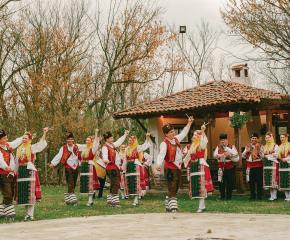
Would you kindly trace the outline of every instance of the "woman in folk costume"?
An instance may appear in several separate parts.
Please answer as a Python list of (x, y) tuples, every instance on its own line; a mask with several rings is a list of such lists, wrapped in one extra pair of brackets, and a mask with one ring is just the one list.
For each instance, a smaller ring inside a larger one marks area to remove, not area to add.
[(125, 181), (125, 185), (126, 195), (133, 196), (134, 196), (134, 201), (133, 205), (135, 206), (138, 205), (138, 198), (141, 192), (140, 179), (140, 171), (142, 171), (142, 166), (140, 162), (140, 158), (142, 160), (143, 156), (142, 152), (146, 150), (150, 146), (149, 141), (150, 133), (146, 133), (146, 140), (144, 144), (143, 145), (139, 145), (136, 137), (133, 136), (129, 138), (128, 143), (128, 147), (126, 148), (124, 160), (122, 167), (123, 171), (126, 172), (125, 175), (126, 179)]
[(263, 177), (263, 185), (266, 191), (268, 188), (270, 191), (270, 196), (269, 200), (272, 201), (277, 199), (277, 191), (279, 183), (279, 167), (278, 156), (279, 146), (274, 142), (273, 135), (271, 132), (267, 132), (265, 136), (266, 144), (264, 147), (264, 152), (265, 156), (264, 160)]
[(93, 161), (95, 155), (98, 149), (100, 139), (97, 137), (98, 129), (96, 129), (95, 132), (95, 139), (92, 139), (92, 137), (87, 137), (86, 142), (86, 146), (82, 152), (81, 157), (81, 169), (79, 185), (79, 193), (82, 194), (87, 194), (89, 199), (88, 200), (87, 206), (89, 206), (93, 205), (93, 195), (100, 187), (98, 178), (95, 166), (95, 164)]
[(279, 173), (280, 176), (279, 181), (279, 190), (281, 190), (285, 192), (285, 201), (290, 201), (290, 173), (289, 175), (290, 169), (290, 143), (288, 142), (288, 138), (289, 134), (284, 133), (280, 135), (281, 145), (279, 146), (279, 150), (278, 154), (280, 162), (280, 166)]
[(209, 166), (206, 162), (207, 156), (207, 151), (206, 147), (208, 142), (208, 140), (205, 134), (205, 125), (202, 124), (201, 131), (195, 131), (193, 135), (193, 142), (184, 161), (184, 165), (188, 168), (189, 178), (189, 188), (190, 198), (192, 199), (199, 198), (199, 207), (197, 212), (202, 212), (206, 210), (205, 205), (205, 199), (209, 193), (214, 190), (211, 176)]
[(139, 197), (144, 197), (146, 193), (146, 189), (149, 189), (149, 173), (148, 169), (152, 163), (152, 158), (148, 153), (144, 152), (143, 154), (142, 163), (141, 161), (143, 173), (144, 177), (143, 176), (144, 182), (142, 185), (142, 179), (141, 182), (141, 193)]
[(8, 220), (13, 220), (16, 215), (15, 214), (14, 206), (13, 201), (14, 194), (15, 178), (15, 157), (13, 153), (13, 148), (17, 148), (22, 142), (22, 137), (18, 138), (12, 142), (8, 142), (8, 138), (6, 133), (3, 128), (0, 131), (0, 190), (3, 196), (3, 200), (0, 204), (0, 218), (5, 218), (6, 216)]
[(22, 140), (22, 145), (17, 149), (16, 158), (17, 162), (16, 163), (16, 169), (18, 168), (16, 189), (17, 195), (16, 199), (18, 205), (24, 205), (26, 209), (26, 213), (25, 220), (29, 219), (34, 219), (34, 207), (36, 200), (41, 198), (41, 193), (40, 184), (38, 176), (37, 171), (33, 163), (36, 153), (41, 152), (47, 145), (45, 138), (49, 128), (44, 128), (44, 133), (41, 139), (38, 143), (31, 145), (31, 142), (34, 136), (27, 132), (23, 135)]
[(103, 190), (105, 185), (106, 177), (106, 165), (103, 160), (102, 157), (102, 152), (101, 148), (102, 148), (101, 144), (99, 144), (97, 154), (95, 154), (94, 160), (93, 160), (95, 164), (96, 171), (97, 173), (100, 186), (98, 194), (98, 198), (101, 199), (103, 194)]
[[(126, 199), (128, 198), (125, 193), (125, 172), (121, 172), (120, 175), (119, 179), (120, 185), (120, 192), (121, 190), (122, 199)], [(121, 145), (120, 150), (121, 165), (122, 167), (124, 159), (125, 155), (125, 152), (127, 145), (123, 145), (125, 144)]]

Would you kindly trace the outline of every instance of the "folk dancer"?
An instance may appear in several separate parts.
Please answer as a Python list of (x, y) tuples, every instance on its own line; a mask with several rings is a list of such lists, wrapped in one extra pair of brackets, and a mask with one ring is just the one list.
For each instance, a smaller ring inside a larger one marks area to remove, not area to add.
[(145, 188), (144, 189), (142, 188), (140, 196), (143, 197), (145, 196), (147, 188), (149, 191), (149, 184), (150, 186), (149, 177), (149, 167), (151, 166), (152, 162), (152, 158), (148, 153), (144, 152), (143, 155), (142, 161), (142, 165), (144, 173), (144, 180), (145, 186), (144, 186)]
[(283, 201), (290, 201), (290, 173), (289, 175), (290, 169), (290, 144), (288, 141), (289, 134), (285, 133), (284, 133), (280, 135), (281, 144), (279, 147), (279, 151), (280, 167), (279, 172), (280, 176), (279, 183), (279, 190), (285, 192), (285, 200)]
[(95, 155), (97, 151), (101, 138), (98, 138), (97, 135), (99, 130), (95, 128), (95, 139), (92, 139), (92, 137), (87, 137), (86, 142), (86, 146), (82, 152), (81, 157), (81, 168), (79, 186), (79, 193), (82, 194), (87, 194), (89, 199), (88, 200), (87, 206), (89, 206), (93, 205), (93, 195), (100, 187), (99, 181), (94, 162), (93, 161)]
[(265, 156), (264, 160), (263, 177), (263, 186), (265, 190), (269, 189), (270, 191), (270, 196), (269, 200), (272, 201), (277, 199), (277, 191), (279, 184), (279, 167), (278, 156), (279, 146), (274, 142), (273, 135), (271, 132), (267, 132), (265, 136), (266, 144), (264, 147), (264, 152)]
[(2, 128), (0, 131), (0, 190), (3, 197), (3, 201), (0, 205), (0, 218), (5, 218), (6, 216), (8, 220), (13, 220), (16, 216), (13, 203), (14, 192), (15, 180), (16, 180), (15, 175), (15, 157), (13, 153), (13, 148), (17, 148), (22, 142), (22, 137), (18, 138), (12, 142), (8, 142), (8, 138), (6, 133)]
[(179, 135), (175, 136), (174, 127), (169, 123), (163, 126), (162, 129), (165, 136), (165, 140), (160, 144), (160, 152), (157, 158), (157, 165), (156, 170), (161, 172), (163, 161), (164, 163), (164, 174), (168, 189), (168, 196), (166, 197), (165, 204), (167, 211), (176, 212), (178, 211), (178, 207), (176, 195), (178, 191), (180, 182), (181, 174), (181, 169), (182, 159), (183, 155), (182, 150), (180, 143), (187, 135), (190, 129), (190, 127), (194, 119), (190, 117), (187, 124)]
[[(119, 180), (120, 184), (120, 188), (122, 199), (128, 199), (128, 198), (125, 193), (125, 173), (124, 171), (120, 173), (120, 177)], [(123, 144), (122, 144), (120, 148), (120, 152), (121, 164), (121, 168), (122, 166), (124, 161), (125, 155), (125, 151), (127, 146)]]
[(119, 188), (119, 178), (120, 174), (121, 162), (120, 156), (117, 150), (118, 147), (120, 147), (129, 133), (130, 132), (126, 130), (124, 135), (115, 142), (113, 142), (114, 140), (112, 133), (108, 130), (104, 135), (105, 143), (103, 147), (102, 148), (102, 154), (103, 160), (106, 165), (106, 174), (110, 179), (111, 184), (110, 187), (110, 193), (108, 193), (107, 198), (107, 202), (109, 206), (111, 206), (120, 207), (119, 200), (118, 190)]
[(102, 157), (101, 143), (100, 145), (99, 143), (98, 150), (98, 151), (94, 158), (94, 161), (97, 173), (100, 186), (98, 193), (98, 198), (101, 199), (103, 195), (103, 190), (105, 185), (106, 179), (106, 165), (103, 160)]
[(33, 163), (36, 153), (41, 152), (47, 145), (45, 138), (49, 128), (44, 128), (44, 132), (42, 137), (38, 143), (31, 145), (31, 142), (34, 136), (28, 132), (24, 133), (22, 140), (22, 144), (17, 149), (16, 157), (17, 163), (16, 161), (17, 182), (16, 186), (17, 198), (17, 205), (24, 205), (26, 209), (26, 213), (25, 220), (31, 219), (32, 221), (34, 218), (34, 211), (35, 203), (41, 199), (41, 194), (40, 183), (36, 167)]
[[(143, 155), (143, 151), (150, 147), (149, 138), (151, 133), (147, 133), (146, 136), (146, 140), (143, 145), (139, 145), (136, 137), (135, 136), (131, 136), (128, 141), (128, 146), (125, 151), (125, 155), (124, 160), (122, 167), (122, 168), (125, 173), (125, 186), (126, 196), (129, 196), (134, 197), (133, 207), (134, 206), (138, 205), (138, 198), (141, 192), (141, 171), (143, 170), (142, 166), (140, 162), (140, 158), (142, 161)], [(142, 177), (144, 179), (144, 173)], [(145, 185), (145, 181), (144, 180), (144, 185)]]
[(264, 158), (264, 150), (263, 146), (260, 142), (259, 135), (256, 133), (252, 133), (251, 138), (251, 144), (248, 144), (242, 154), (242, 158), (246, 158), (247, 163), (246, 176), (246, 181), (249, 182), (250, 190), (251, 194), (250, 199), (252, 200), (256, 199), (255, 183), (256, 184), (257, 182), (257, 199), (260, 200), (262, 199), (263, 179), (263, 163), (262, 159)]
[(84, 149), (86, 145), (84, 144), (74, 144), (74, 135), (71, 131), (66, 134), (66, 138), (67, 144), (61, 147), (58, 154), (55, 156), (51, 162), (50, 167), (52, 169), (59, 164), (60, 161), (64, 166), (65, 170), (65, 172), (66, 180), (68, 188), (68, 192), (64, 194), (65, 202), (67, 205), (71, 205), (76, 206), (77, 204), (77, 198), (75, 193), (74, 193), (78, 176), (79, 159), (81, 161), (81, 157), (80, 152)]
[(228, 144), (228, 139), (227, 134), (220, 134), (219, 139), (220, 137), (220, 145), (216, 147), (216, 148), (213, 154), (214, 158), (216, 158), (218, 162), (218, 179), (219, 189), (221, 196), (222, 201), (223, 199), (230, 200), (232, 196), (233, 185), (234, 181), (234, 167), (233, 163), (239, 161), (239, 158), (238, 153), (235, 146), (230, 144)]
[(199, 207), (197, 211), (198, 213), (206, 211), (205, 204), (205, 198), (214, 190), (211, 176), (209, 166), (206, 162), (207, 158), (207, 151), (206, 147), (207, 147), (208, 140), (205, 134), (205, 128), (206, 130), (205, 124), (203, 124), (200, 131), (195, 131), (193, 135), (193, 142), (189, 150), (187, 155), (184, 160), (184, 164), (187, 168), (189, 173), (189, 190), (190, 198), (192, 199), (199, 198)]

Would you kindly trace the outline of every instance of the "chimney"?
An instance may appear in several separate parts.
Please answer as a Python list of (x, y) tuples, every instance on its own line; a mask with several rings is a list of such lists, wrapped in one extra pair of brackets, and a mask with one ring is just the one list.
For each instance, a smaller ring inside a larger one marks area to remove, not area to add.
[(246, 85), (251, 86), (251, 83), (249, 77), (249, 67), (247, 67), (247, 64), (238, 64), (240, 65), (236, 65), (231, 68), (232, 72), (232, 77), (231, 81), (234, 82)]

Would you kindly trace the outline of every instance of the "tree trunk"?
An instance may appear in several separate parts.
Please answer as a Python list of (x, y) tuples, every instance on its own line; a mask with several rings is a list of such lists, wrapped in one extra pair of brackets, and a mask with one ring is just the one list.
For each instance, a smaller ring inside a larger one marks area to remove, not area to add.
[(243, 174), (242, 157), (241, 140), (241, 129), (239, 128), (234, 128), (235, 142), (236, 147), (238, 152), (239, 158), (240, 158), (236, 165), (236, 183), (237, 193), (244, 193), (244, 183)]

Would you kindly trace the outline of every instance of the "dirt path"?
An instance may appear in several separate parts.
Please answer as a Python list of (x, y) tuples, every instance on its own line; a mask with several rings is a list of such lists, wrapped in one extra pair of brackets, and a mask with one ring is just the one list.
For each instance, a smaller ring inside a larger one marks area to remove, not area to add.
[[(290, 215), (268, 215), (246, 214), (220, 214), (204, 213), (200, 214), (194, 213), (161, 213), (157, 214), (140, 214), (99, 216), (60, 219), (4, 224), (0, 225), (1, 232), (0, 239), (98, 239), (199, 239), (224, 238), (227, 239), (289, 239), (290, 233), (289, 223), (290, 219)], [(207, 233), (210, 228), (212, 233)]]

